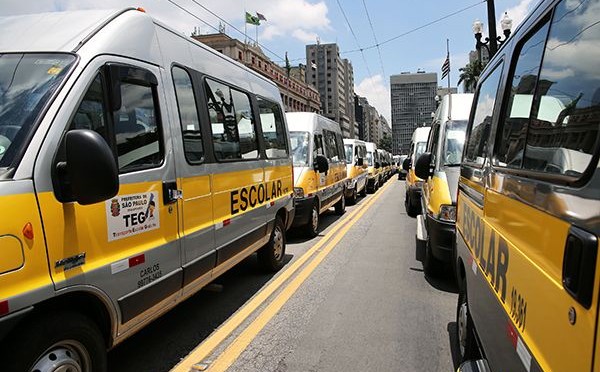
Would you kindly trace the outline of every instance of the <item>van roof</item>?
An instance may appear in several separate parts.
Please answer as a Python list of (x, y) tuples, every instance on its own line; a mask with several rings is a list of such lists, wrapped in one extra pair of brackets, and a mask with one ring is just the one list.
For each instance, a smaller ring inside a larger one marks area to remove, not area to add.
[(286, 115), (286, 120), (288, 124), (289, 131), (307, 131), (311, 133), (318, 129), (327, 129), (341, 134), (340, 125), (336, 122), (316, 113), (308, 112), (288, 112)]
[(423, 142), (427, 141), (428, 137), (431, 127), (417, 127), (413, 133), (412, 140), (412, 142)]
[(364, 141), (357, 139), (352, 139), (344, 138), (343, 140), (344, 144), (360, 144), (364, 145), (365, 143)]
[(436, 120), (443, 121), (448, 119), (453, 120), (468, 120), (470, 113), (474, 94), (470, 93), (455, 93), (453, 94), (448, 94), (442, 97), (442, 101), (436, 112)]
[(106, 9), (100, 10), (88, 10), (61, 12), (53, 12), (21, 15), (0, 17), (0, 28), (3, 34), (12, 36), (0, 38), (0, 51), (5, 52), (53, 51), (66, 52), (74, 52), (84, 43), (87, 38), (93, 35), (95, 31), (121, 14), (135, 8), (128, 8), (123, 10)]

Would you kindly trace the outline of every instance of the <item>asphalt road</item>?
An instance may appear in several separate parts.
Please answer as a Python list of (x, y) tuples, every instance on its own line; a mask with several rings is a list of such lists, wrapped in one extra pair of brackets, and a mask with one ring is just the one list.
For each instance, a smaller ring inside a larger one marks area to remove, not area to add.
[[(383, 189), (360, 200), (357, 206), (348, 207), (345, 215), (340, 217), (330, 213), (324, 216), (319, 237), (309, 240), (293, 235), (288, 239), (287, 252), (288, 264), (277, 275), (281, 274), (320, 240), (327, 239), (334, 228), (352, 224), (348, 219), (355, 208), (369, 207), (341, 238), (337, 244), (330, 244), (330, 251), (276, 312), (269, 319), (232, 363), (228, 371), (455, 371), (453, 359), (455, 326), (456, 288), (450, 275), (435, 279), (425, 277), (420, 263), (415, 260), (415, 220), (407, 216), (404, 209), (404, 182), (393, 177)], [(277, 276), (263, 274), (256, 268), (256, 257), (250, 257), (216, 281), (216, 285), (202, 291), (165, 315), (109, 353), (109, 371), (168, 371)], [(256, 327), (257, 317), (277, 295), (290, 291), (285, 284), (209, 355), (198, 366), (210, 366), (245, 329)]]

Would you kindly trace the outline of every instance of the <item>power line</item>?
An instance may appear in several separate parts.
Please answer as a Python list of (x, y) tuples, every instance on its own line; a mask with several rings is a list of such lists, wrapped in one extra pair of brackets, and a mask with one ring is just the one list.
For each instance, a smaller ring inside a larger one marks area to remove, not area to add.
[(377, 49), (380, 63), (382, 71), (383, 77), (385, 80), (385, 73), (381, 52), (379, 45), (374, 28), (365, 0), (362, 0), (363, 5), (367, 16), (373, 36), (375, 42), (377, 46)]
[[(368, 73), (369, 77), (372, 77), (372, 75), (368, 64), (362, 48), (361, 49), (360, 44), (356, 35), (347, 17), (339, 0), (336, 0), (336, 1), (345, 20), (355, 40), (357, 45), (359, 48)], [(372, 80), (370, 80), (372, 85), (374, 85), (373, 84)]]

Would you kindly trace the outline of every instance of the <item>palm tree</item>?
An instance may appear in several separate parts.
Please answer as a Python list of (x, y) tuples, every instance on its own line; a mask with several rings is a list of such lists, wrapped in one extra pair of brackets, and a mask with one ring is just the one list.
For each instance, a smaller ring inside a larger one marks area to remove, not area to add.
[(469, 63), (465, 67), (459, 68), (460, 74), (459, 79), (457, 85), (460, 85), (461, 82), (464, 82), (465, 92), (474, 92), (477, 82), (482, 71), (484, 66), (479, 59)]

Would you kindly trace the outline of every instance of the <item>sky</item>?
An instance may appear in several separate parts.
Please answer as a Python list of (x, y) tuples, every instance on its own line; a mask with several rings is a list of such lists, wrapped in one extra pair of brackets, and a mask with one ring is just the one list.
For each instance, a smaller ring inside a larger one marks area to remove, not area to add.
[[(441, 81), (441, 67), (446, 57), (446, 46), (449, 39), (450, 65), (450, 86), (456, 86), (459, 78), (459, 68), (467, 64), (469, 51), (476, 49), (471, 25), (477, 18), (484, 23), (484, 38), (487, 34), (487, 7), (484, 0), (421, 0), (417, 1), (397, 0), (194, 0), (39, 0), (32, 1), (13, 0), (0, 0), (0, 16), (81, 9), (143, 7), (147, 13), (180, 32), (189, 35), (196, 31), (202, 34), (217, 32), (220, 22), (225, 24), (225, 32), (231, 37), (243, 40), (246, 29), (248, 38), (257, 39), (267, 57), (283, 66), (286, 52), (292, 65), (306, 64), (305, 45), (317, 43), (338, 43), (341, 57), (349, 59), (354, 67), (355, 93), (365, 97), (391, 124), (390, 75), (419, 71), (438, 73), (438, 85), (447, 86), (447, 80)], [(498, 35), (502, 34), (499, 20), (506, 12), (513, 21), (513, 30), (539, 0), (494, 0)], [(245, 11), (262, 14), (266, 20), (259, 26), (245, 25)]]

